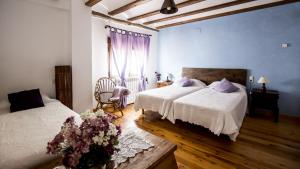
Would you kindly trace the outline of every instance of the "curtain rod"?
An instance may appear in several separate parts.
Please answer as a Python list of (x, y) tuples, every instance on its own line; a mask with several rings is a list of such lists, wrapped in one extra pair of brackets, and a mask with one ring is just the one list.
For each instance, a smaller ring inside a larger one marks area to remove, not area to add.
[(135, 34), (147, 36), (153, 36), (149, 34), (140, 33), (131, 31), (129, 31), (122, 29), (114, 27), (107, 25), (105, 25), (105, 29), (109, 28), (110, 29), (120, 30), (122, 33), (123, 31), (127, 33), (131, 33), (135, 35)]

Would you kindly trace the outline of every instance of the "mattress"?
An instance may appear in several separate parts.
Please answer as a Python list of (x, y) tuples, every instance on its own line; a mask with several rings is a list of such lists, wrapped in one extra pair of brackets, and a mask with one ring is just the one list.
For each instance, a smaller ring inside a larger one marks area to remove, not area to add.
[(177, 119), (194, 124), (202, 126), (209, 129), (212, 132), (217, 135), (224, 134), (228, 135), (234, 142), (239, 133), (239, 130), (242, 124), (247, 108), (247, 94), (244, 86), (238, 84), (234, 84), (240, 88), (237, 92), (229, 93), (221, 93), (214, 90), (208, 87), (204, 89), (194, 92), (190, 94), (174, 100), (174, 110), (173, 115), (175, 120)]
[(135, 110), (137, 111), (140, 109), (150, 110), (158, 113), (164, 117), (161, 118), (165, 119), (166, 118), (170, 120), (170, 121), (174, 121), (173, 117), (171, 116), (173, 111), (173, 101), (178, 98), (201, 89), (205, 87), (204, 85), (191, 86), (187, 87), (183, 87), (176, 85), (172, 85), (163, 87), (160, 88), (152, 89), (141, 92), (137, 94), (136, 99), (134, 105)]
[(58, 101), (54, 100), (45, 102), (45, 107), (38, 108), (22, 111), (11, 113), (6, 109), (0, 109), (0, 168), (11, 169), (19, 169), (34, 168), (34, 166), (41, 164), (50, 160), (56, 156), (51, 156), (46, 154), (46, 150), (47, 142), (53, 139), (55, 135), (59, 132), (61, 127), (63, 123), (67, 117), (74, 116), (77, 123), (80, 124), (81, 120), (79, 115), (68, 108)]

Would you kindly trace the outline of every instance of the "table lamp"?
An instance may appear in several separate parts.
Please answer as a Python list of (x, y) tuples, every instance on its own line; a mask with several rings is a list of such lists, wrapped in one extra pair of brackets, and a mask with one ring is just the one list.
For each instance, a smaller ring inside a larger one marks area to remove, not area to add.
[(266, 92), (266, 83), (269, 83), (269, 81), (266, 77), (262, 76), (261, 76), (257, 82), (261, 84), (262, 84), (262, 91), (265, 92)]

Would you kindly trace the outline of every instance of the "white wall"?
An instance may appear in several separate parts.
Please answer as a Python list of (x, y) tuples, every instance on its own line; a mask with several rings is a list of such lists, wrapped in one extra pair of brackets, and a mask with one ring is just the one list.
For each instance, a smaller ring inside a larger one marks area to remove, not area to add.
[(46, 0), (42, 1), (36, 0), (0, 0), (0, 99), (6, 98), (8, 93), (26, 89), (40, 88), (42, 93), (43, 92), (55, 98), (54, 70), (54, 66), (57, 65), (71, 64), (70, 28), (70, 13), (69, 8), (70, 4), (69, 0), (60, 1)]
[(0, 95), (0, 99), (7, 98), (7, 93), (34, 88), (40, 88), (42, 93), (49, 95), (51, 97), (55, 97), (55, 85), (54, 81), (55, 77), (54, 70), (54, 65), (72, 65), (73, 81), (73, 107), (75, 111), (80, 112), (92, 107), (93, 94), (92, 91), (92, 58), (91, 35), (91, 8), (84, 5), (84, 0), (11, 0), (0, 0)]
[[(109, 25), (115, 27), (131, 31), (143, 33), (147, 34), (151, 34), (149, 60), (148, 59), (147, 73), (146, 73), (149, 83), (148, 88), (152, 88), (155, 83), (155, 76), (154, 72), (158, 69), (157, 59), (157, 44), (158, 38), (157, 40), (158, 33), (154, 31), (144, 29), (132, 26), (110, 22), (106, 20), (96, 17), (92, 17), (92, 51), (93, 73), (93, 86), (95, 86), (97, 80), (101, 77), (108, 77), (108, 51), (107, 42), (108, 30), (104, 29), (105, 25)], [(95, 107), (95, 100), (93, 102)]]
[[(27, 89), (40, 88), (43, 93), (55, 98), (54, 69), (54, 65), (72, 65), (73, 79), (73, 107), (76, 112), (80, 112), (93, 107), (93, 90), (97, 79), (103, 76), (107, 76), (107, 54), (106, 31), (103, 27), (108, 23), (102, 19), (91, 17), (91, 9), (83, 4), (85, 0), (0, 0), (0, 99), (7, 98), (8, 93)], [(154, 71), (157, 71), (157, 32), (120, 24), (110, 23), (111, 26), (152, 35), (150, 47), (150, 53), (147, 76), (150, 83), (147, 87), (152, 87), (155, 81)]]
[(83, 1), (79, 0), (73, 0), (71, 5), (72, 21), (72, 62), (73, 84), (73, 109), (77, 112), (81, 112), (86, 110), (92, 108), (93, 93), (92, 76), (92, 46), (91, 35), (92, 37), (91, 28), (91, 8), (84, 5)]

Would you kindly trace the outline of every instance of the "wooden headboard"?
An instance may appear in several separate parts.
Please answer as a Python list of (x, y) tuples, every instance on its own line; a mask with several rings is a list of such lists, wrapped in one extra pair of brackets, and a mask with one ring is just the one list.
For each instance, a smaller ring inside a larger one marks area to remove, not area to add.
[(244, 85), (246, 85), (247, 79), (247, 70), (245, 69), (233, 69), (215, 68), (183, 68), (182, 71), (182, 77), (192, 78), (200, 80), (207, 84), (209, 84), (215, 81), (218, 81), (223, 79), (224, 78), (225, 78), (232, 82), (238, 83)]

